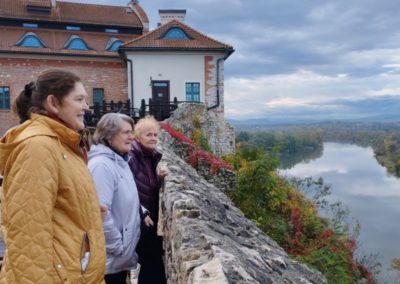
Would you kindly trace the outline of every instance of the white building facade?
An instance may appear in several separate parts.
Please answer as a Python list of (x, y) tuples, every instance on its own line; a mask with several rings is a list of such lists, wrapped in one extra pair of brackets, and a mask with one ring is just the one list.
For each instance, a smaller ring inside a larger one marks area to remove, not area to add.
[(174, 19), (161, 26), (153, 31), (122, 45), (119, 50), (128, 63), (128, 82), (130, 98), (133, 102), (135, 108), (140, 108), (143, 99), (147, 105), (150, 98), (153, 103), (164, 105), (175, 99), (179, 102), (193, 102), (204, 103), (207, 108), (223, 115), (224, 109), (223, 87), (224, 83), (224, 61), (234, 51), (232, 47), (212, 39), (194, 30), (178, 20)]

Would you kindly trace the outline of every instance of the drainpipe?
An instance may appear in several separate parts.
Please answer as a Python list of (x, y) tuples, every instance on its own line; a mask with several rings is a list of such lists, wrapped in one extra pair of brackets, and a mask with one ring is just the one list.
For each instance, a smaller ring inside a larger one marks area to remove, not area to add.
[(129, 64), (129, 72), (130, 90), (131, 90), (130, 93), (129, 97), (131, 102), (131, 107), (133, 110), (134, 106), (134, 98), (133, 79), (133, 64), (132, 60), (127, 58), (126, 54), (121, 50), (119, 49), (118, 51), (119, 55), (128, 66)]
[(217, 63), (216, 66), (217, 70), (216, 75), (216, 88), (217, 86), (216, 95), (216, 100), (217, 100), (216, 104), (212, 106), (207, 108), (207, 111), (215, 108), (219, 107), (220, 103), (220, 86), (219, 82), (220, 72), (220, 62), (226, 60), (230, 54), (229, 54), (225, 56), (225, 57), (217, 59)]
[(133, 65), (132, 60), (127, 57), (125, 52), (124, 52), (120, 49), (118, 49), (118, 53), (119, 55), (126, 64), (128, 66), (129, 64), (129, 69), (128, 67), (129, 73), (129, 80), (131, 83), (131, 92), (129, 95), (129, 99), (131, 100), (131, 104), (132, 110), (135, 106), (133, 105), (135, 104), (133, 100), (134, 99), (133, 92)]
[(129, 70), (130, 82), (130, 88), (131, 92), (130, 95), (132, 110), (134, 107), (134, 97), (133, 80), (133, 65), (132, 60), (127, 58), (126, 61), (130, 66)]

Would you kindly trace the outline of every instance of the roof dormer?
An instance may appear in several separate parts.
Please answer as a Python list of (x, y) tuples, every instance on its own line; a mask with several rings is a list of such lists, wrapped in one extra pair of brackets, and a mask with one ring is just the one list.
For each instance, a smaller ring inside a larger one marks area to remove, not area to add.
[(81, 50), (92, 50), (83, 39), (76, 35), (72, 35), (65, 44), (64, 47), (64, 49)]
[(43, 48), (47, 47), (43, 41), (33, 32), (27, 32), (16, 44), (16, 46), (25, 47), (39, 48)]

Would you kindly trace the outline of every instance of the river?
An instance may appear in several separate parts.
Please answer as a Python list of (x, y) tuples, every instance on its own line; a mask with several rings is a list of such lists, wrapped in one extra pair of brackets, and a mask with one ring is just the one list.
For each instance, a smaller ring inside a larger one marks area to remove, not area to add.
[(390, 261), (394, 258), (400, 258), (400, 179), (388, 174), (385, 168), (378, 164), (370, 147), (366, 148), (348, 144), (332, 143), (324, 143), (323, 154), (318, 158), (301, 162), (288, 169), (281, 169), (280, 174), (285, 176), (306, 177), (322, 177), (326, 184), (331, 185), (331, 194), (330, 199), (340, 201), (349, 208), (351, 216), (357, 219), (362, 227), (359, 240), (363, 254), (378, 253), (378, 259), (382, 264), (380, 283), (396, 283), (396, 273), (390, 270)]

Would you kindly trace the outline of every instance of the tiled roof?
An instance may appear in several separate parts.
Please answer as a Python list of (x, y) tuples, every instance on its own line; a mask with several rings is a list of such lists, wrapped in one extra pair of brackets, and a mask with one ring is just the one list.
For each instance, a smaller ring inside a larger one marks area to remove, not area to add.
[(51, 7), (51, 0), (28, 0), (25, 2), (29, 5), (39, 6), (44, 7)]
[(149, 19), (147, 15), (141, 6), (137, 4), (134, 4), (134, 8), (135, 8), (137, 13), (138, 13), (140, 18), (141, 18), (143, 22), (147, 22), (148, 24), (149, 20)]
[[(197, 31), (178, 20), (174, 19), (154, 30), (124, 44), (119, 47), (123, 50), (183, 50), (194, 51), (198, 50), (205, 51), (225, 51), (231, 54), (234, 50), (232, 46), (213, 39)], [(174, 27), (177, 27), (183, 30), (191, 39), (160, 39), (169, 29)]]
[(141, 28), (142, 24), (139, 18), (130, 8), (124, 7), (101, 5), (74, 3), (56, 1), (56, 8), (52, 8), (50, 14), (36, 13), (28, 12), (27, 5), (30, 5), (44, 7), (51, 7), (51, 0), (0, 0), (0, 18), (8, 18), (25, 19), (43, 21), (50, 21), (68, 23), (95, 24), (100, 25), (122, 26), (129, 27), (137, 27)]
[[(21, 53), (49, 54), (70, 55), (95, 56), (118, 57), (118, 52), (106, 51), (105, 49), (110, 38), (118, 38), (124, 42), (132, 39), (132, 35), (97, 33), (84, 32), (74, 31), (74, 32), (62, 30), (32, 29), (28, 30), (18, 27), (5, 27), (0, 29), (1, 38), (0, 45), (0, 52)], [(19, 47), (14, 45), (28, 32), (34, 32), (46, 46), (46, 48)], [(72, 35), (78, 36), (86, 42), (86, 44), (93, 50), (78, 50), (64, 49), (64, 45)]]

